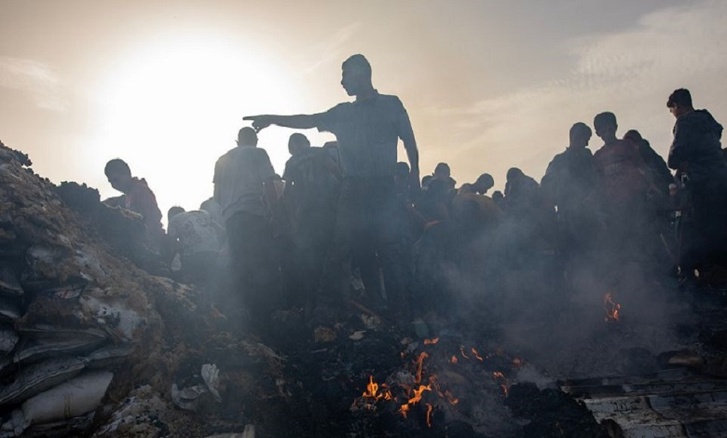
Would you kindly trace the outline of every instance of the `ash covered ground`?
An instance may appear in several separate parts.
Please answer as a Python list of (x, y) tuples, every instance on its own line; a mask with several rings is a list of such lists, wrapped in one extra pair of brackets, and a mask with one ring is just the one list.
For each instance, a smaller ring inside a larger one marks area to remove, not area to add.
[[(621, 436), (618, 427), (597, 421), (582, 402), (561, 390), (564, 381), (597, 377), (646, 375), (675, 367), (718, 378), (725, 376), (725, 297), (718, 269), (686, 288), (667, 270), (646, 270), (640, 262), (625, 256), (617, 262), (597, 252), (563, 263), (547, 245), (533, 245), (529, 253), (502, 254), (502, 264), (482, 255), (494, 247), (497, 237), (460, 236), (442, 241), (436, 229), (420, 245), (417, 269), (431, 263), (413, 290), (414, 310), (405, 322), (370, 304), (370, 296), (353, 280), (342, 304), (333, 317), (312, 321), (304, 305), (278, 306), (263, 324), (247, 311), (219, 305), (221, 291), (177, 282), (146, 248), (138, 217), (100, 203), (96, 190), (70, 182), (56, 186), (31, 171), (29, 158), (2, 145), (0, 152), (0, 255), (2, 301), (1, 436), (251, 436), (266, 437), (303, 436), (517, 437), (524, 436)], [(452, 263), (455, 243), (457, 255), (471, 263)]]

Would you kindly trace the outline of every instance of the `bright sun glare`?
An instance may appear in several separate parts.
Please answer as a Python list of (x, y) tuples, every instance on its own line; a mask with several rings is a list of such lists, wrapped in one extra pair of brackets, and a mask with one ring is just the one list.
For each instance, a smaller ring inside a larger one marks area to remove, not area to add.
[[(286, 114), (298, 105), (297, 95), (290, 77), (283, 75), (284, 68), (257, 53), (216, 40), (196, 38), (145, 46), (118, 63), (118, 67), (111, 73), (98, 93), (102, 110), (99, 115), (88, 165), (101, 169), (108, 159), (120, 157), (129, 163), (135, 176), (145, 177), (156, 195), (164, 215), (169, 206), (177, 204), (189, 209), (197, 208), (200, 202), (212, 195), (213, 165), (219, 156), (234, 146), (237, 130), (244, 125), (241, 116), (269, 112)], [(279, 173), (287, 156), (287, 136), (291, 133), (277, 129), (272, 135), (266, 134), (260, 144), (270, 155), (276, 169)], [(99, 187), (103, 197), (116, 195), (104, 180)]]

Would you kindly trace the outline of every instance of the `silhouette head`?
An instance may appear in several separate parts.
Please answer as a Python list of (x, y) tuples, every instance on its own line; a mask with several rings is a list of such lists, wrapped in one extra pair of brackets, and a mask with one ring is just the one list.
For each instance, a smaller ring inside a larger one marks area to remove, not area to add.
[(676, 90), (670, 95), (666, 104), (672, 114), (677, 117), (693, 110), (693, 106), (691, 94), (688, 89), (681, 88)]
[(587, 146), (592, 135), (592, 131), (586, 124), (581, 122), (576, 122), (570, 129), (569, 133), (570, 145), (569, 147), (581, 148), (585, 148)]
[(594, 127), (597, 135), (607, 144), (614, 142), (616, 140), (617, 122), (616, 116), (611, 112), (604, 112), (594, 116)]
[(421, 186), (423, 189), (427, 189), (433, 178), (432, 175), (426, 175), (422, 177), (421, 182)]
[(523, 172), (518, 168), (512, 167), (514, 168), (510, 168), (507, 172), (506, 177), (507, 182), (509, 182), (517, 180), (525, 176)]
[(306, 136), (300, 133), (294, 133), (289, 137), (288, 146), (289, 153), (293, 156), (297, 155), (301, 153), (310, 148), (310, 142)]
[(372, 73), (371, 66), (367, 59), (362, 54), (356, 54), (351, 56), (342, 63), (342, 76), (341, 85), (349, 96), (357, 96), (362, 92), (372, 88), (371, 81)]
[(131, 171), (127, 163), (119, 158), (108, 161), (104, 169), (104, 172), (109, 182), (114, 189), (124, 193), (130, 188), (132, 181)]
[(172, 206), (168, 211), (167, 215), (167, 219), (170, 220), (175, 216), (177, 215), (185, 212), (185, 209), (179, 206)]
[(257, 134), (253, 128), (249, 127), (244, 127), (239, 130), (238, 135), (237, 144), (242, 147), (247, 146), (255, 147), (258, 143), (258, 139)]
[(448, 164), (443, 162), (439, 162), (436, 166), (433, 173), (434, 178), (440, 178), (444, 179), (449, 178), (451, 174), (451, 170)]
[(494, 186), (494, 179), (489, 173), (485, 173), (480, 175), (472, 186), (475, 192), (481, 194), (486, 194), (488, 190)]
[(633, 129), (626, 132), (623, 137), (624, 139), (629, 140), (637, 144), (644, 140), (643, 139), (643, 138), (639, 131)]
[(457, 191), (458, 194), (469, 194), (476, 193), (475, 187), (474, 184), (468, 183), (463, 183)]

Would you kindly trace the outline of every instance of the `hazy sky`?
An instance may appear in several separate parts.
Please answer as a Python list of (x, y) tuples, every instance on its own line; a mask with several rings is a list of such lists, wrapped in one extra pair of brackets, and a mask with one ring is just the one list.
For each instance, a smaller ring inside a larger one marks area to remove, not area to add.
[[(707, 107), (721, 123), (727, 122), (727, 1), (685, 0), (413, 1), (184, 1), (0, 0), (0, 141), (31, 156), (35, 171), (57, 183), (68, 179), (98, 187), (103, 197), (115, 195), (103, 175), (104, 162), (117, 156), (128, 161), (135, 175), (147, 178), (164, 212), (175, 203), (192, 210), (211, 194), (215, 159), (231, 148), (244, 115), (272, 112), (285, 114), (319, 112), (348, 99), (340, 84), (340, 63), (351, 54), (364, 53), (372, 63), (374, 85), (380, 92), (399, 95), (408, 110), (421, 151), (421, 175), (430, 174), (438, 161), (447, 161), (459, 183), (471, 181), (485, 171), (494, 175), (497, 188), (503, 188), (505, 171), (514, 165), (539, 180), (552, 156), (566, 148), (568, 128), (579, 120), (591, 125), (595, 113), (608, 110), (618, 115), (620, 133), (637, 128), (664, 157), (668, 149), (673, 121), (664, 104), (672, 90), (684, 86), (692, 90), (696, 108)], [(287, 138), (293, 131), (273, 126), (261, 132), (259, 146), (267, 150), (280, 174), (287, 155)], [(312, 130), (303, 132), (317, 145), (333, 137)], [(593, 137), (589, 147), (595, 151), (602, 143)]]

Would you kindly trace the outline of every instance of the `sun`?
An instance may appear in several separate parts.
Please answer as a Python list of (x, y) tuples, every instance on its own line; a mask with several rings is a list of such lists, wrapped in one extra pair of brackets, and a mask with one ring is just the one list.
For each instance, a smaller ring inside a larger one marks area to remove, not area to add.
[[(188, 210), (198, 208), (200, 202), (211, 196), (214, 164), (218, 157), (234, 146), (237, 130), (246, 124), (241, 116), (268, 112), (286, 114), (299, 105), (294, 79), (282, 63), (266, 56), (253, 46), (240, 47), (218, 39), (197, 36), (164, 40), (145, 44), (118, 60), (99, 88), (97, 95), (99, 111), (94, 117), (97, 121), (90, 152), (85, 158), (88, 164), (101, 169), (108, 159), (120, 157), (129, 163), (135, 176), (145, 177), (156, 196), (164, 214), (170, 205), (181, 205)], [(287, 156), (287, 137), (291, 133), (281, 129), (276, 135), (266, 135), (260, 146), (267, 150), (279, 173)], [(116, 194), (105, 184), (100, 189), (104, 197)]]

